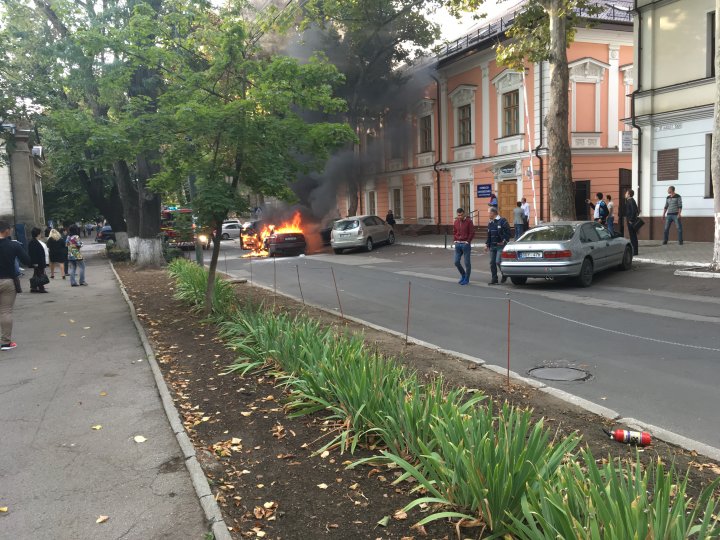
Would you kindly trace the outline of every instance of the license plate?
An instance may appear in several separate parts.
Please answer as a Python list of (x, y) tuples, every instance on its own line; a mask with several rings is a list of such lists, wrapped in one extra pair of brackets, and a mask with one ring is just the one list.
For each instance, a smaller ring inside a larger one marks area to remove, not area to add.
[(543, 255), (541, 251), (532, 251), (528, 252), (518, 252), (519, 258), (542, 258)]
[(296, 239), (296, 237), (285, 237), (285, 241), (295, 241)]
[(349, 237), (350, 235), (350, 233), (340, 233), (339, 237)]

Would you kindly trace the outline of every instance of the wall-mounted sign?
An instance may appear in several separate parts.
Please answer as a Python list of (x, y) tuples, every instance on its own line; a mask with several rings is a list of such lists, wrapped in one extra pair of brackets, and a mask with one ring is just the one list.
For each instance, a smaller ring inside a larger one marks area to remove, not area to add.
[(671, 124), (667, 124), (656, 126), (655, 129), (656, 132), (664, 131), (681, 129), (684, 125), (681, 123), (673, 123)]
[(477, 187), (477, 198), (487, 198), (491, 197), (492, 191), (492, 184), (478, 184)]
[(500, 168), (499, 169), (498, 171), (500, 175), (511, 175), (516, 174), (516, 164), (512, 163), (514, 164), (509, 164), (504, 166)]
[(632, 151), (632, 147), (633, 133), (632, 131), (620, 131), (620, 142), (619, 151), (624, 152), (628, 152)]

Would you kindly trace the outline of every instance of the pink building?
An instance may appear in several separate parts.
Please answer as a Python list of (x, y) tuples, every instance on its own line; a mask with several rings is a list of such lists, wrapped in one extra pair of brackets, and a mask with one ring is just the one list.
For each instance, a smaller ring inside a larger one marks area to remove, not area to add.
[[(510, 218), (517, 201), (525, 196), (531, 207), (531, 224), (549, 219), (546, 139), (542, 121), (547, 113), (550, 69), (548, 63), (528, 64), (524, 73), (512, 71), (496, 64), (494, 45), (505, 37), (504, 30), (512, 19), (511, 14), (451, 44), (435, 59), (436, 81), (426, 88), (423, 96), (409, 105), (406, 117), (412, 128), (405, 131), (407, 140), (390, 140), (391, 126), (382, 127), (380, 135), (384, 140), (383, 155), (376, 173), (365, 178), (360, 187), (358, 212), (383, 216), (391, 207), (399, 224), (406, 226), (445, 226), (453, 224), (456, 207), (462, 207), (472, 215), (476, 225), (486, 224), (490, 191), (498, 196), (500, 214)], [(586, 219), (589, 215), (585, 199), (593, 199), (596, 192), (609, 194), (620, 203), (623, 191), (631, 187), (632, 137), (623, 119), (631, 116), (629, 97), (633, 89), (633, 33), (631, 3), (614, 1), (597, 19), (593, 28), (578, 28), (575, 40), (568, 50), (570, 70), (570, 133), (578, 219)], [(346, 216), (348, 207), (346, 193), (338, 193), (338, 209)], [(617, 8), (626, 3), (628, 9)]]

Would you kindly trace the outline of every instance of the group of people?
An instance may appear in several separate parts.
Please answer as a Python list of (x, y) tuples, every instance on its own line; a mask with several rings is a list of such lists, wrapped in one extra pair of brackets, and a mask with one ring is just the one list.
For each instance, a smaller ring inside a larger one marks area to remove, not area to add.
[[(80, 238), (80, 230), (77, 225), (72, 225), (66, 233), (65, 229), (48, 229), (45, 233), (46, 241), (42, 238), (43, 231), (36, 227), (31, 230), (31, 238), (27, 252), (21, 243), (12, 239), (12, 229), (9, 222), (0, 219), (0, 350), (9, 350), (18, 346), (12, 340), (12, 311), (17, 294), (22, 292), (20, 277), (24, 274), (22, 266), (34, 269), (30, 278), (30, 293), (47, 293), (46, 285), (59, 273), (63, 280), (69, 274), (71, 287), (87, 286), (85, 279), (85, 264), (81, 249), (83, 244)], [(45, 273), (48, 265), (50, 269), (50, 277)]]

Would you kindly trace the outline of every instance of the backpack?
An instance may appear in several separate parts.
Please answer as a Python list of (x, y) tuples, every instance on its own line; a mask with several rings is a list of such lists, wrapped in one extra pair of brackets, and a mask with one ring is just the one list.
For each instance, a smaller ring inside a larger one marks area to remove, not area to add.
[(604, 220), (604, 219), (608, 217), (609, 213), (609, 211), (605, 202), (600, 200), (599, 205), (599, 214), (600, 218)]

